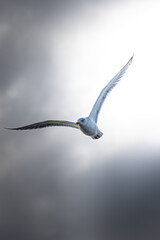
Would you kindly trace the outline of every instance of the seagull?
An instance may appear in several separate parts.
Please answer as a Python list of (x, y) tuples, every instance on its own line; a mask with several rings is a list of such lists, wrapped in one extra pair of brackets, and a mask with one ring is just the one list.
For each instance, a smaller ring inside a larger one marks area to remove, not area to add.
[(133, 58), (133, 56), (132, 56), (125, 66), (118, 72), (102, 90), (99, 95), (88, 117), (79, 118), (76, 122), (65, 121), (57, 120), (50, 120), (39, 122), (21, 127), (13, 128), (7, 128), (5, 129), (12, 130), (24, 130), (41, 128), (55, 126), (59, 126), (70, 127), (74, 128), (79, 129), (86, 135), (91, 137), (93, 139), (98, 139), (104, 134), (98, 129), (97, 122), (99, 113), (103, 103), (106, 97), (111, 90), (112, 90), (122, 77), (131, 63)]

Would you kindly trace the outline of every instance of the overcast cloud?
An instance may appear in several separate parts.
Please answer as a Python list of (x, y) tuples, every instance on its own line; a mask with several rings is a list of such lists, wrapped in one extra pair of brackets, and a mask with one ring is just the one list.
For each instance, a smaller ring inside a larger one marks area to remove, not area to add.
[[(159, 108), (159, 38), (157, 31), (159, 22), (158, 1), (112, 1), (106, 0), (96, 1), (76, 1), (72, 0), (62, 1), (9, 1), (1, 2), (0, 15), (0, 132), (0, 239), (47, 240), (106, 240), (137, 239), (135, 240), (160, 239), (160, 233), (159, 227), (160, 221), (160, 157), (159, 146), (160, 134), (159, 123), (160, 119)], [(101, 112), (99, 121), (100, 129), (104, 134), (101, 139), (94, 141), (75, 129), (55, 128), (16, 132), (4, 130), (3, 127), (14, 127), (49, 119), (61, 119), (75, 121), (80, 117), (88, 114), (100, 90), (110, 79), (129, 59), (134, 51), (135, 55), (133, 63), (122, 80), (109, 96)]]

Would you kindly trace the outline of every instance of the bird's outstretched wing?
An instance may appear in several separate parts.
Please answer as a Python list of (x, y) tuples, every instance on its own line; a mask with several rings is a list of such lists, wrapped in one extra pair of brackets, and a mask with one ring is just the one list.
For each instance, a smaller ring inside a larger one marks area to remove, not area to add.
[(134, 56), (132, 56), (125, 66), (121, 69), (107, 85), (103, 88), (98, 97), (93, 107), (89, 116), (90, 118), (94, 119), (95, 122), (97, 122), (98, 116), (99, 113), (103, 103), (107, 95), (113, 88), (118, 82), (126, 71), (130, 64), (131, 64), (133, 57)]
[(68, 121), (48, 120), (46, 121), (40, 122), (28, 125), (22, 127), (12, 128), (7, 128), (5, 129), (12, 130), (26, 130), (33, 129), (42, 128), (54, 126), (61, 126), (68, 127), (77, 128), (78, 130), (79, 126), (79, 125), (73, 122)]

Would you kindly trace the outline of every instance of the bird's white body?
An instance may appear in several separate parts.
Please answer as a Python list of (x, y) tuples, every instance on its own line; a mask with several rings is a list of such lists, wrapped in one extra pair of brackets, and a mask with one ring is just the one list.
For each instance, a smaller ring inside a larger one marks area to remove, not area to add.
[(133, 55), (130, 60), (128, 62), (113, 78), (102, 90), (97, 99), (88, 117), (84, 118), (79, 118), (77, 122), (63, 121), (49, 120), (32, 124), (26, 126), (15, 128), (8, 128), (6, 129), (15, 130), (24, 130), (31, 129), (42, 128), (50, 126), (62, 126), (76, 128), (81, 130), (84, 134), (93, 138), (93, 139), (97, 139), (101, 137), (104, 134), (98, 129), (97, 124), (98, 116), (103, 103), (105, 99), (108, 94), (118, 82), (121, 78), (131, 63), (133, 58)]
[(79, 124), (80, 129), (84, 134), (93, 138), (93, 139), (97, 139), (101, 137), (104, 134), (98, 129), (97, 125), (93, 119), (89, 117), (85, 117), (87, 118), (82, 118), (78, 119), (77, 124)]

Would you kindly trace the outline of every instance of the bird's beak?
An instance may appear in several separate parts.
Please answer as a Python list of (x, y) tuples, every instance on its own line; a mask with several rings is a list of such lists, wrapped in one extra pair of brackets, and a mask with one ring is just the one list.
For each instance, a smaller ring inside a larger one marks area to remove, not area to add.
[(79, 125), (79, 122), (78, 121), (75, 123)]

